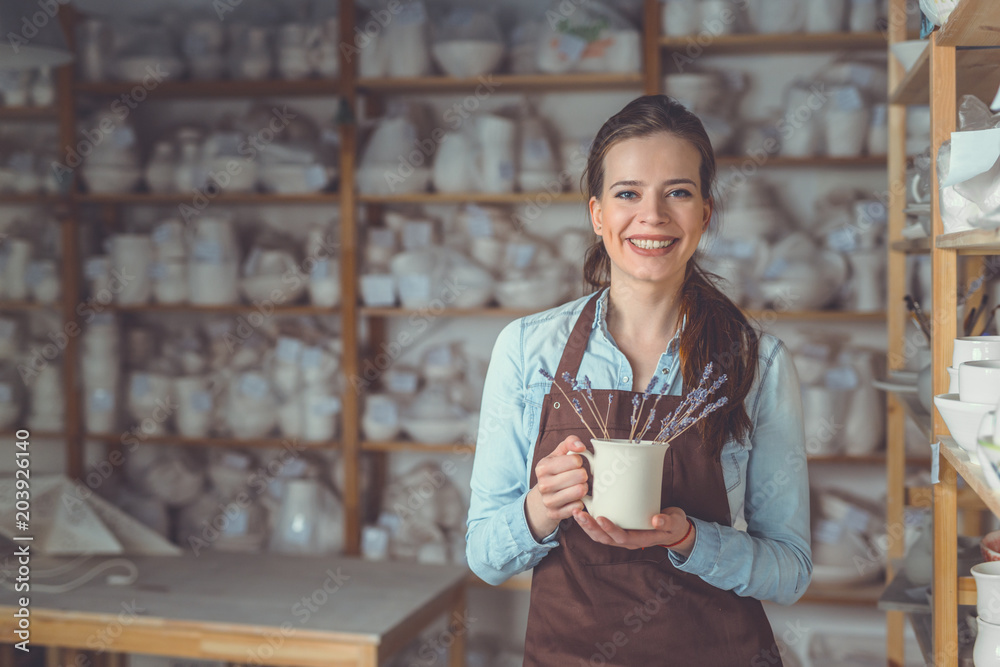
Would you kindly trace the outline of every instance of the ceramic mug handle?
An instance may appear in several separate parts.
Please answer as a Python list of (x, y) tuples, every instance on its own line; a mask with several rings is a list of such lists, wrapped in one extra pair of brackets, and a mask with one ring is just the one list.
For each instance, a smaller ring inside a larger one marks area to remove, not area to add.
[[(593, 454), (590, 451), (586, 450), (579, 452), (568, 452), (568, 454), (577, 454), (587, 459), (591, 467), (591, 479), (593, 476), (593, 472), (595, 464), (595, 459)], [(588, 512), (591, 512), (593, 500), (593, 494), (586, 494), (582, 500)]]

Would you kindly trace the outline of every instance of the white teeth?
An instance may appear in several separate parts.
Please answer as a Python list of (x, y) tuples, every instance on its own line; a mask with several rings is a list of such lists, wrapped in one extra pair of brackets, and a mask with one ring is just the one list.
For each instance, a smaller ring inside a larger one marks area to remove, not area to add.
[(658, 249), (667, 247), (673, 244), (678, 239), (674, 239), (667, 241), (659, 241), (635, 239), (628, 239), (632, 244), (642, 249)]

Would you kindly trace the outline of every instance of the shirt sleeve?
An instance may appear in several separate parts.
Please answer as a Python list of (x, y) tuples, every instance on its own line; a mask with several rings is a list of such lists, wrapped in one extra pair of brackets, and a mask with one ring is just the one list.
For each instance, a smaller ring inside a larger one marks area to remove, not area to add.
[(488, 583), (498, 585), (514, 575), (535, 567), (552, 548), (558, 546), (558, 528), (538, 543), (532, 535), (525, 516), (529, 459), (532, 444), (524, 432), (525, 391), (521, 321), (515, 321), (506, 327), (497, 338), (485, 381), (472, 475), (466, 553), (469, 566), (475, 574)]
[(812, 572), (808, 478), (803, 417), (797, 372), (787, 349), (779, 339), (761, 370), (760, 387), (756, 399), (758, 406), (746, 474), (745, 515), (748, 524), (746, 532), (727, 526), (692, 518), (696, 531), (695, 544), (688, 558), (670, 551), (671, 561), (682, 571), (694, 574), (716, 587), (732, 591), (741, 596), (791, 605), (802, 596), (809, 584)]

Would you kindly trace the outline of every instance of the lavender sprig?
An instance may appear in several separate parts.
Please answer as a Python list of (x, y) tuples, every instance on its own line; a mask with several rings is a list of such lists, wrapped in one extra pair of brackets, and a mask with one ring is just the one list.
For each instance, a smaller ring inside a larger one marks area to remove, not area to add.
[[(573, 406), (573, 401), (556, 381), (552, 375), (543, 369), (539, 369), (540, 374), (548, 380), (552, 381), (553, 385), (557, 387), (569, 403)], [(582, 410), (579, 409), (579, 403), (577, 403), (574, 407), (583, 424), (587, 429), (593, 439), (597, 439), (597, 436), (587, 423), (582, 414)], [(564, 373), (563, 377), (569, 385), (569, 373)]]

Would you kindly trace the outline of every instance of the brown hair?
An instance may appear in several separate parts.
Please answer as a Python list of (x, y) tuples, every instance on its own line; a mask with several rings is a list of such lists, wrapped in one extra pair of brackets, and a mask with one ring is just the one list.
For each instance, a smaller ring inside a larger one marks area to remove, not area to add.
[[(688, 264), (681, 290), (680, 316), (688, 318), (679, 340), (684, 390), (689, 390), (697, 386), (707, 363), (713, 362), (713, 377), (727, 373), (729, 379), (719, 392), (729, 397), (728, 402), (714, 417), (701, 421), (697, 426), (704, 441), (717, 459), (727, 436), (743, 441), (750, 434), (751, 422), (744, 403), (756, 377), (758, 358), (759, 334), (736, 305), (715, 285), (720, 278), (702, 269), (693, 257)], [(716, 162), (710, 140), (700, 120), (683, 106), (665, 95), (649, 95), (633, 100), (601, 126), (590, 149), (584, 179), (588, 197), (601, 198), (604, 184), (604, 161), (610, 149), (620, 141), (667, 132), (690, 143), (700, 154), (701, 196), (711, 200), (716, 180)], [(594, 288), (603, 288), (610, 283), (610, 259), (601, 239), (587, 250), (583, 278)]]

